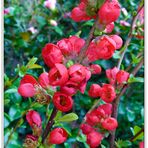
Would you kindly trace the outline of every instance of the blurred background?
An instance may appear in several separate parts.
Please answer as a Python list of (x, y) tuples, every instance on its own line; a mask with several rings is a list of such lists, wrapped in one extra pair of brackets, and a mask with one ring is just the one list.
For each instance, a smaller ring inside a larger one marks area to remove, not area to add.
[[(49, 5), (45, 0), (4, 0), (4, 69), (5, 73), (4, 78), (5, 83), (4, 104), (4, 125), (5, 145), (9, 138), (9, 136), (12, 132), (18, 120), (20, 119), (19, 126), (12, 135), (7, 148), (21, 148), (25, 135), (32, 131), (27, 122), (25, 122), (25, 118), (21, 118), (28, 106), (32, 103), (31, 99), (26, 100), (17, 93), (17, 87), (22, 76), (27, 73), (37, 77), (44, 71), (49, 71), (49, 70), (44, 63), (41, 54), (42, 48), (49, 42), (55, 43), (60, 39), (69, 37), (71, 35), (77, 35), (86, 40), (91, 27), (93, 23), (93, 20), (76, 23), (70, 17), (70, 11), (80, 2), (77, 0), (58, 0), (54, 5)], [(121, 97), (121, 99), (118, 118), (119, 126), (117, 130), (117, 142), (122, 147), (129, 147), (134, 148), (138, 147), (138, 143), (143, 140), (143, 135), (131, 143), (127, 142), (136, 132), (136, 130), (143, 128), (144, 118), (144, 83), (133, 83), (128, 89), (125, 95)], [(83, 135), (77, 136), (79, 128), (79, 125), (82, 121), (86, 113), (96, 100), (89, 97), (86, 91), (84, 95), (79, 93), (74, 96), (75, 105), (74, 106), (74, 110), (79, 116), (78, 121), (68, 124), (62, 125), (72, 134), (64, 144), (57, 146), (58, 147), (63, 147), (67, 148), (77, 146), (81, 148), (88, 147), (86, 143)], [(138, 8), (139, 0), (119, 0), (122, 8), (120, 17), (115, 23), (115, 27), (112, 34), (119, 34), (125, 43), (131, 25), (132, 17), (136, 12)], [(122, 69), (126, 69), (133, 62), (131, 69), (139, 62), (137, 55), (144, 50), (144, 41), (136, 34), (141, 34), (142, 30), (139, 26), (135, 32), (135, 37), (133, 37), (121, 66)], [(114, 55), (112, 59), (108, 60), (103, 60), (94, 62), (102, 66), (102, 71), (101, 75), (94, 75), (89, 82), (87, 86), (87, 91), (92, 83), (108, 83), (108, 82), (105, 76), (105, 70), (116, 66), (119, 56), (119, 50)], [(32, 109), (39, 111), (44, 121), (45, 118), (46, 106), (36, 104)], [(26, 70), (24, 67), (33, 56), (38, 58), (36, 66)], [(143, 77), (144, 75), (144, 68), (141, 69), (136, 76)], [(109, 146), (105, 139), (100, 147), (104, 148)]]

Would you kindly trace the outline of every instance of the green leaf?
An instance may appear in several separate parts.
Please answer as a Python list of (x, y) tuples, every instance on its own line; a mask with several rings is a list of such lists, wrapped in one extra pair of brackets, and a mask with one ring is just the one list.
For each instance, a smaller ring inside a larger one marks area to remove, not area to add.
[(70, 122), (74, 121), (78, 119), (78, 116), (74, 113), (71, 113), (67, 114), (60, 118), (55, 121), (59, 122)]
[[(140, 134), (139, 135), (135, 137), (133, 141), (140, 140), (142, 140), (144, 136), (144, 132), (140, 132), (142, 133)], [(134, 131), (133, 129), (134, 133), (134, 136), (142, 129), (138, 126), (134, 126)]]
[(135, 113), (133, 111), (129, 110), (127, 110), (127, 117), (130, 122), (134, 121), (135, 117)]
[(63, 31), (61, 30), (62, 29), (57, 26), (54, 27), (55, 32), (62, 36), (63, 35)]
[(7, 90), (6, 89), (5, 94), (9, 94), (16, 93), (17, 92), (17, 88), (12, 88)]
[(131, 73), (129, 80), (128, 78), (128, 83), (132, 83), (137, 82), (143, 83), (144, 82), (144, 78), (140, 77), (134, 77)]
[(29, 61), (26, 66), (28, 67), (28, 68), (36, 63), (38, 58), (34, 57), (32, 57)]
[(43, 67), (37, 64), (34, 64), (30, 66), (29, 69), (38, 69)]
[(117, 148), (126, 148), (132, 145), (132, 143), (128, 140), (120, 140), (120, 139), (116, 142), (115, 143)]

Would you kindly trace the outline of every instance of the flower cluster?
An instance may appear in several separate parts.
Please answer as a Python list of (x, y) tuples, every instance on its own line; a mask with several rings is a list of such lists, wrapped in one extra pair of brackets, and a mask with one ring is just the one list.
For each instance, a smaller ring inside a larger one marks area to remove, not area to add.
[[(99, 23), (105, 26), (106, 26), (106, 32), (109, 28), (113, 28), (114, 26), (114, 24), (113, 24), (118, 18), (120, 14), (120, 5), (117, 0), (104, 0), (106, 1), (102, 4), (101, 5), (99, 0), (92, 0), (94, 1), (88, 0), (81, 0), (80, 4), (72, 10), (71, 14), (71, 18), (76, 22), (85, 21), (96, 18), (97, 16), (99, 19)], [(110, 32), (109, 30), (108, 32)]]
[(91, 147), (96, 147), (100, 145), (102, 139), (103, 139), (105, 131), (108, 130), (108, 131), (112, 131), (116, 129), (118, 125), (118, 123), (116, 119), (111, 117), (112, 111), (112, 105), (110, 104), (102, 104), (104, 105), (100, 105), (97, 109), (92, 110), (91, 112), (86, 114), (86, 124), (82, 124), (81, 127), (80, 127), (83, 133), (84, 134), (85, 134), (87, 138), (87, 142), (90, 146)]
[[(42, 104), (47, 104), (51, 101), (56, 109), (62, 112), (69, 112), (72, 108), (75, 101), (71, 98), (79, 91), (84, 94), (88, 80), (90, 79), (92, 74), (100, 74), (102, 70), (100, 66), (96, 64), (91, 63), (97, 60), (107, 60), (111, 58), (116, 50), (120, 49), (123, 43), (122, 39), (117, 35), (104, 35), (95, 38), (91, 40), (89, 45), (86, 47), (85, 51), (82, 56), (82, 49), (88, 43), (83, 39), (76, 36), (71, 36), (68, 38), (64, 38), (59, 41), (55, 44), (51, 43), (47, 43), (42, 50), (42, 57), (45, 63), (50, 69), (48, 73), (46, 71), (39, 76), (38, 81), (32, 76), (27, 74), (23, 77), (18, 88), (18, 92), (21, 96), (25, 97), (34, 97), (36, 101)], [(129, 73), (122, 70), (118, 70), (115, 66), (115, 68), (106, 70), (106, 74), (111, 84), (102, 84), (101, 86), (97, 84), (92, 84), (88, 92), (89, 96), (93, 98), (97, 98), (100, 97), (106, 104), (101, 105), (97, 108), (86, 114), (86, 124), (81, 125), (82, 132), (87, 136), (87, 143), (92, 147), (96, 147), (100, 145), (101, 141), (104, 137), (104, 131), (111, 131), (116, 129), (118, 125), (117, 120), (111, 117), (112, 111), (112, 105), (108, 103), (110, 103), (116, 98), (115, 85), (116, 83), (121, 84), (127, 81), (129, 77)], [(98, 24), (103, 26), (103, 31), (106, 33), (111, 33), (114, 27), (114, 21), (116, 21), (119, 16), (120, 12), (120, 6), (117, 0), (106, 0), (101, 6), (98, 0), (81, 0), (80, 4), (72, 10), (71, 14), (71, 18), (76, 21), (84, 21), (89, 20), (94, 18), (98, 18)], [(41, 116), (35, 111), (31, 110), (27, 113), (26, 118), (33, 131), (33, 135), (26, 137), (26, 143), (28, 143), (28, 138), (34, 146), (36, 144), (37, 139), (41, 134), (42, 128), (41, 123), (42, 125)], [(49, 134), (47, 144), (60, 144), (66, 141), (68, 136), (67, 132), (62, 128), (54, 128)], [(55, 6), (56, 0), (52, 5), (50, 0), (46, 0), (44, 3), (45, 7), (52, 9)], [(79, 59), (84, 58), (81, 60)]]
[(123, 70), (120, 70), (116, 67), (114, 67), (114, 68), (106, 70), (106, 75), (110, 82), (110, 84), (114, 85), (114, 84), (118, 83), (119, 84), (126, 83), (127, 82), (130, 75), (129, 73)]

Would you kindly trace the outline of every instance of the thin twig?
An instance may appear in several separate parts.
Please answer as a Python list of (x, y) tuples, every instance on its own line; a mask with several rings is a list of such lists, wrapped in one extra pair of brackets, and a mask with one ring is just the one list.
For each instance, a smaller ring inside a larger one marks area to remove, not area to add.
[(144, 128), (142, 128), (138, 133), (133, 136), (130, 140), (132, 143), (143, 131), (144, 133)]
[(87, 55), (85, 55), (87, 48), (88, 48), (91, 41), (93, 37), (94, 32), (97, 24), (98, 24), (98, 19), (97, 17), (91, 29), (88, 37), (85, 43), (85, 44), (81, 50), (79, 56), (79, 61), (77, 62), (81, 63), (85, 57)]
[(45, 140), (48, 135), (49, 131), (50, 133), (51, 127), (52, 127), (54, 123), (54, 119), (58, 111), (55, 107), (54, 107), (50, 117), (48, 121), (47, 125), (43, 133), (42, 138), (42, 142), (43, 144)]
[(121, 56), (118, 62), (117, 68), (120, 69), (121, 64), (123, 60), (125, 54), (127, 50), (127, 46), (128, 47), (131, 40), (133, 36), (133, 34), (132, 34), (135, 28), (137, 19), (138, 19), (140, 13), (144, 6), (143, 4), (140, 9), (138, 11), (136, 15), (133, 19), (132, 23), (131, 28), (126, 41), (123, 47), (122, 51)]

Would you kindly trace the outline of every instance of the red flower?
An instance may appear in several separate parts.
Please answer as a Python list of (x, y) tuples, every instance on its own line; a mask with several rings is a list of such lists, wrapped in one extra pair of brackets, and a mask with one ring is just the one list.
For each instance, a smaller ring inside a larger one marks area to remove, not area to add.
[(101, 143), (101, 139), (102, 141), (103, 137), (99, 132), (94, 131), (90, 132), (87, 136), (87, 144), (90, 145), (91, 148), (95, 148), (99, 146)]
[(70, 81), (74, 82), (78, 84), (78, 89), (83, 93), (84, 93), (86, 86), (87, 82), (90, 78), (91, 76), (91, 72), (85, 67), (79, 64), (74, 64), (76, 65), (72, 65), (69, 69), (69, 77)]
[(68, 80), (68, 71), (66, 67), (62, 64), (55, 64), (55, 68), (54, 66), (49, 72), (48, 76), (49, 80), (49, 84), (53, 86), (61, 86), (65, 84)]
[(63, 59), (63, 56), (59, 48), (57, 48), (59, 47), (53, 44), (50, 43), (46, 44), (47, 45), (43, 48), (42, 52), (42, 55), (43, 59), (47, 66), (51, 67), (55, 67), (53, 66), (57, 63), (62, 63)]
[(85, 44), (85, 40), (80, 38), (76, 36), (71, 36), (70, 38), (69, 36), (69, 41), (70, 41), (73, 47), (73, 52), (75, 53), (79, 53), (81, 49), (84, 45)]
[(94, 74), (100, 74), (102, 70), (100, 66), (96, 64), (92, 64), (90, 67), (90, 69), (93, 75)]
[(116, 49), (120, 49), (122, 47), (123, 41), (121, 37), (117, 35), (111, 35), (110, 37), (115, 41), (116, 45)]
[(68, 95), (61, 92), (56, 92), (53, 97), (53, 103), (57, 109), (63, 112), (66, 112), (71, 110), (73, 105), (73, 101), (70, 95), (69, 97)]
[(120, 6), (117, 0), (106, 0), (106, 1), (101, 7), (98, 12), (99, 18), (100, 23), (108, 25), (106, 24), (108, 24), (112, 22), (115, 22), (118, 18), (120, 14)]
[(111, 131), (116, 129), (118, 125), (118, 123), (116, 119), (111, 117), (110, 117), (106, 119), (102, 122), (102, 126), (104, 129), (111, 130)]
[(64, 86), (60, 88), (60, 91), (66, 94), (71, 96), (75, 94), (77, 91), (78, 84), (76, 82), (68, 81)]
[(111, 117), (112, 111), (112, 104), (107, 104), (109, 103), (101, 105), (96, 109), (99, 110), (103, 110), (105, 112), (105, 116), (109, 117), (110, 115)]
[(62, 128), (56, 128), (50, 132), (49, 139), (48, 138), (49, 142), (49, 143), (54, 144), (59, 144), (64, 143), (67, 139), (68, 135), (66, 131)]
[(116, 44), (114, 40), (107, 36), (103, 36), (99, 41), (98, 40), (97, 47), (99, 51), (99, 56), (98, 54), (99, 59), (106, 59), (104, 60), (110, 59), (113, 55), (114, 52), (116, 48)]
[(43, 88), (45, 88), (49, 87), (49, 83), (48, 74), (49, 73), (45, 72), (40, 75), (38, 80), (40, 84)]
[(61, 51), (63, 55), (67, 56), (68, 55), (73, 55), (78, 54), (83, 46), (84, 46), (85, 40), (82, 39), (77, 37), (78, 36), (72, 36), (67, 39), (66, 38), (61, 40), (57, 42), (57, 45)]
[(94, 130), (90, 125), (86, 124), (81, 124), (80, 129), (82, 130), (83, 134), (87, 135), (88, 134)]
[(116, 80), (116, 75), (119, 71), (120, 70), (116, 67), (114, 67), (114, 68), (106, 70), (106, 75), (109, 80), (110, 80), (110, 84), (113, 84), (111, 85), (115, 84)]
[(87, 50), (86, 54), (89, 60), (90, 61), (92, 62), (96, 60), (103, 59), (107, 60), (108, 59), (112, 57), (114, 52), (116, 48), (116, 44), (115, 41), (108, 36), (104, 36), (100, 38), (97, 42), (98, 43), (92, 42), (91, 42)]
[(121, 70), (117, 73), (116, 78), (117, 82), (120, 84), (124, 83), (122, 82), (127, 82), (128, 79), (130, 74), (127, 72), (123, 70)]
[(64, 38), (64, 39), (61, 40), (57, 42), (57, 45), (61, 51), (63, 55), (69, 55), (69, 53), (70, 53), (72, 49), (72, 45), (69, 39)]
[(33, 86), (38, 85), (38, 83), (34, 77), (30, 75), (29, 76), (28, 74), (24, 76), (20, 82), (20, 86), (18, 88), (18, 92), (21, 96), (26, 97), (33, 97), (34, 96), (36, 91), (35, 92), (35, 87)]
[(92, 18), (87, 15), (85, 10), (86, 8), (86, 3), (82, 2), (77, 6), (79, 7), (75, 7), (72, 11), (71, 13), (71, 17), (75, 22), (86, 21), (92, 19)]
[(37, 127), (41, 127), (41, 125), (42, 121), (40, 116), (39, 113), (33, 110), (32, 110), (28, 111), (28, 112), (26, 116), (26, 119), (31, 127), (33, 127), (35, 124)]
[(100, 123), (102, 118), (106, 117), (105, 116), (105, 113), (103, 109), (99, 109), (99, 110), (96, 109), (94, 110), (89, 113), (87, 113), (86, 117), (86, 121), (88, 124), (94, 126), (92, 125), (96, 125)]
[(106, 25), (105, 32), (106, 33), (111, 33), (113, 31), (114, 27), (114, 22), (109, 23), (111, 24)]
[(88, 92), (89, 96), (93, 98), (96, 98), (100, 96), (101, 94), (101, 87), (97, 84), (92, 84)]
[(107, 103), (110, 103), (115, 99), (116, 95), (115, 90), (113, 86), (109, 84), (104, 84), (102, 88), (101, 99)]

